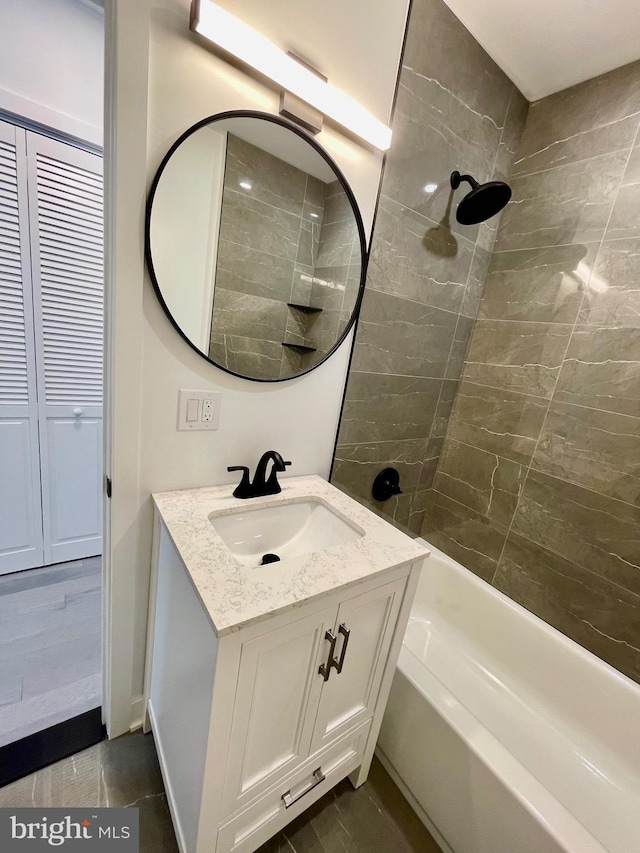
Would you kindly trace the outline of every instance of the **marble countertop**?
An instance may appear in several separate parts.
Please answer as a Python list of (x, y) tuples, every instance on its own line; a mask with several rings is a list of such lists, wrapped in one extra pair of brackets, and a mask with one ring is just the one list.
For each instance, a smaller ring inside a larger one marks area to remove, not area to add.
[[(274, 496), (241, 500), (232, 497), (233, 485), (158, 493), (152, 496), (161, 518), (190, 575), (195, 588), (219, 637), (273, 615), (357, 583), (389, 569), (409, 564), (428, 555), (429, 551), (419, 542), (407, 536), (318, 476), (281, 478), (282, 493)], [(363, 536), (332, 548), (284, 559), (280, 562), (258, 567), (249, 567), (240, 563), (231, 553), (209, 520), (211, 514), (242, 511), (259, 506), (274, 506), (282, 502), (315, 497), (363, 531)]]

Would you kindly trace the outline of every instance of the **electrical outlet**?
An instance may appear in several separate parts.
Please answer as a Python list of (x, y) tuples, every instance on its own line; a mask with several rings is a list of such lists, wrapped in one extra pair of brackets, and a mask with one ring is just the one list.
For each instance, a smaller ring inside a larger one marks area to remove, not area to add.
[(209, 431), (218, 429), (221, 404), (221, 393), (215, 392), (181, 389), (179, 393), (177, 430), (182, 431)]

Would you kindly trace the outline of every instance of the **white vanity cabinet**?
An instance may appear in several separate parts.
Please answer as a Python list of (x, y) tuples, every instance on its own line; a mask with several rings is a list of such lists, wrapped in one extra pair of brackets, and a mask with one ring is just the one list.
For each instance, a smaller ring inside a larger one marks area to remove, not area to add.
[[(348, 774), (356, 787), (366, 780), (424, 553), (401, 564), (297, 601), (295, 605), (273, 610), (273, 601), (262, 616), (221, 631), (207, 605), (207, 594), (215, 595), (215, 568), (209, 572), (213, 588), (201, 589), (178, 548), (162, 514), (157, 509), (146, 678), (147, 726), (153, 730), (178, 843), (183, 853), (251, 853)], [(269, 600), (269, 589), (260, 590), (262, 570), (268, 584), (273, 568), (252, 569), (257, 594)], [(291, 585), (296, 586), (298, 575), (291, 574)]]
[[(364, 592), (353, 594), (340, 604), (303, 617), (301, 612), (292, 616), (296, 620), (243, 643), (225, 787), (225, 814), (235, 812), (300, 766), (309, 756), (317, 754), (351, 731), (371, 721), (405, 586), (405, 579)], [(344, 660), (341, 672), (332, 664), (326, 681), (319, 668), (326, 667), (333, 647), (333, 661)]]

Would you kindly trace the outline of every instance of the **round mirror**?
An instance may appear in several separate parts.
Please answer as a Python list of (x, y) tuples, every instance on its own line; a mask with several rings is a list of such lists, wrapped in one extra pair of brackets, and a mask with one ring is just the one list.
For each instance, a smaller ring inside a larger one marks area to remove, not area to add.
[(335, 163), (312, 138), (289, 122), (268, 114), (232, 111), (208, 118), (189, 129), (172, 147), (164, 159), (153, 182), (147, 206), (146, 257), (156, 292), (173, 325), (191, 346), (211, 362), (233, 374), (260, 381), (278, 381), (303, 374), (320, 364), (338, 347), (354, 321), (363, 290), (365, 249), (364, 230), (353, 194)]

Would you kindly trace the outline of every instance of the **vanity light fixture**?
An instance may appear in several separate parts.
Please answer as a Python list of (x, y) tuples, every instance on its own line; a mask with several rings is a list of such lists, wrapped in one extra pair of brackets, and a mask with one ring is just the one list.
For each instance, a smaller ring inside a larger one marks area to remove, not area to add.
[(382, 151), (388, 150), (391, 143), (392, 130), (353, 99), (306, 68), (271, 42), (211, 0), (192, 0), (190, 28), (236, 58), (272, 80), (281, 87), (307, 103), (335, 122)]

